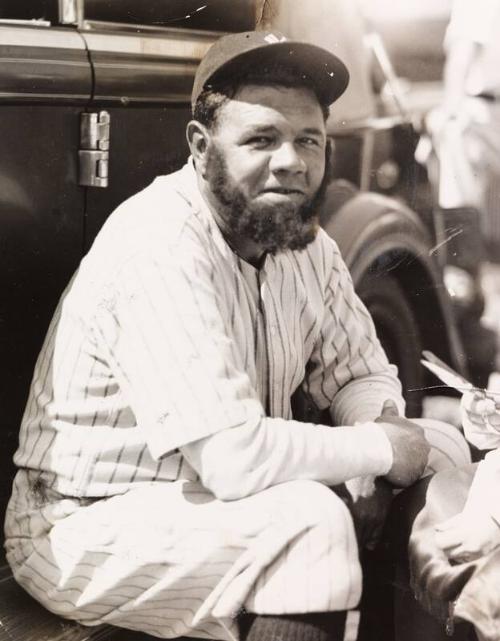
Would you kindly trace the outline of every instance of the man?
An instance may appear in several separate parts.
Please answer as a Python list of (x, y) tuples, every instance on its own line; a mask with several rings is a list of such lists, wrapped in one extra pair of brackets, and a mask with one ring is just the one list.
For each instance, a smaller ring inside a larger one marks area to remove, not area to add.
[[(279, 34), (251, 32), (224, 37), (211, 48), (197, 71), (192, 98), (194, 118), (186, 128), (192, 159), (180, 172), (160, 178), (121, 206), (106, 223), (64, 295), (50, 327), (36, 369), (15, 458), (18, 468), (6, 523), (8, 560), (18, 581), (49, 609), (89, 625), (106, 622), (171, 639), (186, 634), (217, 639), (342, 639), (344, 611), (358, 604), (362, 576), (352, 519), (344, 502), (328, 488), (359, 477), (384, 477), (386, 486), (406, 486), (419, 478), (428, 462), (429, 446), (420, 427), (390, 414), (403, 406), (400, 385), (375, 336), (372, 321), (356, 295), (336, 245), (318, 228), (317, 210), (327, 179), (328, 146), (324, 127), (329, 105), (344, 91), (349, 78), (344, 64), (329, 52), (309, 44), (288, 42)], [(298, 388), (315, 408), (329, 409), (336, 428), (302, 423), (291, 417), (291, 396)], [(446, 425), (426, 431), (433, 444), (449, 438), (458, 463), (468, 460), (462, 441)], [(430, 453), (442, 468), (449, 454)], [(385, 416), (374, 423), (386, 401)]]

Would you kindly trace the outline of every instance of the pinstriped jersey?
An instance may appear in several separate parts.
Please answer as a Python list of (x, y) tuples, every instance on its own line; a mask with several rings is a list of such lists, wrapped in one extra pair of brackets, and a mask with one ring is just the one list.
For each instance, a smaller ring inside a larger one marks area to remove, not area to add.
[(99, 497), (123, 492), (139, 483), (197, 477), (178, 449), (188, 443), (232, 427), (267, 416), (292, 419), (290, 397), (299, 386), (317, 409), (330, 408), (335, 423), (347, 425), (379, 416), (383, 400), (394, 397), (401, 406), (400, 385), (379, 344), (370, 317), (353, 290), (351, 279), (334, 242), (322, 230), (306, 249), (269, 255), (259, 270), (241, 260), (227, 244), (197, 188), (195, 169), (190, 162), (181, 171), (156, 179), (150, 186), (121, 205), (108, 219), (60, 300), (37, 363), (14, 460), (20, 468), (38, 471), (43, 482), (62, 494), (80, 497)]

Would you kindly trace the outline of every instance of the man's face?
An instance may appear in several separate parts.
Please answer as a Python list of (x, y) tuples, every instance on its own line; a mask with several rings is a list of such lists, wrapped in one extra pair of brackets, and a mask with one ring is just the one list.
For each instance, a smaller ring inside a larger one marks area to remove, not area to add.
[(326, 131), (322, 110), (314, 94), (307, 89), (245, 85), (239, 89), (235, 97), (221, 108), (211, 137), (208, 151), (207, 176), (209, 187), (217, 201), (217, 210), (229, 233), (249, 239), (266, 251), (273, 252), (288, 248), (297, 249), (305, 246), (314, 239), (318, 228), (317, 213), (317, 198), (325, 172)]

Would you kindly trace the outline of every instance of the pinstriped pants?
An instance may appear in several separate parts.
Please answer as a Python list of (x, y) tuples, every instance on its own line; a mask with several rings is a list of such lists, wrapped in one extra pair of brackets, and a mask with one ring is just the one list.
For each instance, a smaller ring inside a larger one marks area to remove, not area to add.
[[(237, 639), (236, 615), (242, 608), (262, 615), (350, 609), (358, 604), (361, 588), (361, 571), (352, 519), (344, 503), (324, 485), (310, 481), (295, 481), (281, 484), (244, 499), (228, 502), (219, 501), (197, 482), (177, 481), (170, 483), (146, 484), (121, 495), (99, 500), (85, 506), (73, 500), (59, 498), (41, 508), (30, 506), (26, 497), (25, 513), (7, 514), (7, 532), (21, 531), (23, 519), (29, 519), (30, 539), (11, 536), (7, 538), (8, 559), (19, 583), (47, 608), (62, 616), (93, 626), (105, 622), (166, 638), (188, 635), (216, 639)], [(432, 471), (467, 463), (469, 459), (465, 442), (456, 429), (435, 421), (425, 421), (426, 435), (432, 446), (429, 464)]]

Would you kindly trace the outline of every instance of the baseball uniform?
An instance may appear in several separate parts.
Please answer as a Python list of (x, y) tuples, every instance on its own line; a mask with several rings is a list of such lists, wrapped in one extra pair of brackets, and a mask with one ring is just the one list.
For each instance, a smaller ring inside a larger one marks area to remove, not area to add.
[[(227, 244), (198, 191), (195, 171), (190, 161), (180, 172), (160, 178), (119, 207), (109, 218), (60, 301), (38, 360), (15, 456), (18, 469), (6, 518), (6, 555), (18, 582), (50, 610), (92, 626), (106, 622), (167, 638), (189, 634), (214, 639), (237, 639), (236, 615), (241, 608), (262, 614), (350, 609), (359, 602), (361, 573), (352, 520), (344, 503), (326, 487), (357, 476), (386, 474), (392, 465), (392, 450), (380, 426), (372, 422), (388, 398), (404, 409), (399, 382), (376, 337), (370, 316), (353, 291), (351, 279), (334, 242), (322, 230), (306, 249), (269, 255), (259, 270), (238, 258)], [(434, 421), (426, 432), (433, 447), (430, 464), (432, 470), (468, 462), (468, 452), (462, 437), (451, 427)], [(211, 487), (217, 465), (231, 473), (233, 462), (222, 447), (215, 462), (209, 451), (214, 439), (237, 439), (237, 451), (249, 458), (245, 482)], [(315, 409), (330, 409), (336, 429), (293, 421), (290, 399), (298, 387)], [(190, 446), (206, 438), (200, 462), (192, 466)]]

